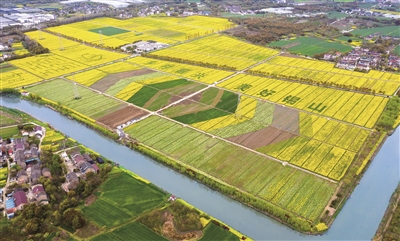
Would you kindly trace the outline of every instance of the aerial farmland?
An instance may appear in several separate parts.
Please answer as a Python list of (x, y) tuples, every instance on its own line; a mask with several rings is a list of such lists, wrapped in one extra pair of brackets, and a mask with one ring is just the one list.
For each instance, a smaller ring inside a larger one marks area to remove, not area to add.
[[(149, 153), (157, 159), (167, 159), (164, 163), (189, 175), (195, 179), (304, 233), (321, 233), (329, 227), (340, 208), (331, 202), (337, 199), (341, 200), (352, 191), (348, 186), (360, 177), (373, 153), (382, 142), (386, 132), (377, 124), (400, 87), (400, 79), (397, 73), (372, 70), (366, 73), (335, 68), (333, 63), (284, 54), (278, 50), (253, 44), (225, 35), (222, 31), (236, 26), (226, 19), (196, 16), (183, 18), (136, 18), (124, 20), (101, 18), (26, 33), (51, 52), (8, 62), (13, 68), (4, 72), (1, 80), (2, 88), (19, 88), (41, 98), (46, 104), (58, 106), (92, 124), (111, 130), (123, 128), (129, 141), (142, 151)], [(136, 55), (110, 50), (139, 40), (151, 40), (171, 45), (166, 48)]]

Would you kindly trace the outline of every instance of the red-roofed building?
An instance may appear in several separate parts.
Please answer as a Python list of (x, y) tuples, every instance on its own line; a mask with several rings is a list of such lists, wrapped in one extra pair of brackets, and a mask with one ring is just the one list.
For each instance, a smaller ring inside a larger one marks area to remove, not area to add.
[(99, 166), (98, 168), (97, 164), (92, 164), (92, 166), (95, 171), (95, 172), (99, 172)]
[(18, 210), (22, 210), (24, 205), (26, 205), (28, 203), (26, 195), (24, 191), (20, 190), (15, 190), (13, 195), (14, 203), (15, 201), (15, 206)]

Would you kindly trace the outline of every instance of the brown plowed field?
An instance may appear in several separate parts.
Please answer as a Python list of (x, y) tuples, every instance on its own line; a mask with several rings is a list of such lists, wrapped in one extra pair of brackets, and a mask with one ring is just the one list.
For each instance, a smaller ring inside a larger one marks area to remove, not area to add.
[(228, 138), (228, 140), (229, 140), (247, 147), (252, 149), (256, 149), (271, 144), (280, 142), (291, 138), (297, 136), (297, 135), (288, 132), (272, 127), (267, 127), (256, 131), (237, 136)]
[(120, 125), (127, 122), (128, 121), (145, 116), (148, 112), (132, 106), (129, 106), (124, 108), (117, 111), (113, 112), (98, 119), (97, 121), (106, 125), (110, 127), (115, 128)]
[(135, 76), (138, 76), (152, 73), (154, 72), (153, 70), (145, 69), (139, 69), (141, 70), (136, 70), (118, 73), (108, 75), (105, 77), (96, 82), (92, 85), (90, 87), (102, 92), (104, 92), (120, 80), (123, 79)]

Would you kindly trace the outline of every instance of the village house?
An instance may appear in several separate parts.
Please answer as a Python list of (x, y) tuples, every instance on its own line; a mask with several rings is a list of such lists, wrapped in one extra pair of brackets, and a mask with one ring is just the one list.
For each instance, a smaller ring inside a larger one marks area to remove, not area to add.
[(18, 172), (16, 176), (17, 183), (19, 184), (23, 184), (28, 182), (29, 178), (25, 170), (22, 170)]
[(73, 161), (76, 165), (80, 165), (78, 164), (85, 161), (85, 159), (80, 153), (76, 152), (72, 154), (71, 157)]
[(46, 193), (42, 184), (38, 184), (33, 186), (32, 187), (32, 193), (36, 201), (36, 204), (39, 205), (44, 205), (49, 203), (48, 196), (47, 198), (47, 193)]
[(79, 183), (79, 179), (76, 173), (72, 172), (71, 172), (67, 174), (66, 177), (67, 188), (70, 189), (76, 189)]
[(47, 178), (51, 178), (51, 173), (49, 169), (50, 168), (44, 167), (42, 170), (42, 176), (46, 177)]
[(25, 155), (23, 150), (17, 150), (14, 155), (14, 160), (17, 165), (18, 165), (23, 169), (27, 168), (26, 167), (25, 159)]
[(94, 164), (94, 162), (93, 160), (88, 153), (84, 153), (83, 156), (87, 162), (89, 162), (91, 165), (93, 161)]
[(95, 172), (95, 170), (92, 166), (92, 165), (85, 161), (86, 162), (81, 162), (78, 166), (81, 172), (86, 174), (90, 172)]
[(31, 184), (37, 184), (39, 181), (40, 176), (41, 178), (41, 169), (39, 164), (36, 164), (31, 167)]
[(25, 192), (21, 189), (15, 189), (13, 194), (13, 198), (15, 205), (16, 209), (21, 210), (22, 210), (24, 205), (28, 204), (27, 198)]
[(35, 135), (39, 138), (41, 138), (44, 134), (44, 128), (40, 126), (35, 126), (33, 132), (34, 130)]

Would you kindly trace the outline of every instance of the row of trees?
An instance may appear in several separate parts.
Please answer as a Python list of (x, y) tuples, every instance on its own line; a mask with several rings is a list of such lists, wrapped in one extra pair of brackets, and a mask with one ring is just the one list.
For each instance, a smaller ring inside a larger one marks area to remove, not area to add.
[(162, 56), (154, 54), (148, 54), (142, 53), (142, 56), (145, 57), (163, 60), (175, 62), (179, 63), (183, 63), (187, 64), (194, 65), (211, 68), (221, 69), (226, 70), (235, 71), (238, 69), (235, 67), (222, 64), (217, 64), (209, 63), (201, 61), (191, 60), (180, 58), (173, 57), (169, 56)]
[(294, 23), (286, 19), (266, 18), (260, 18), (242, 19), (238, 18), (236, 19), (232, 19), (232, 21), (239, 25), (243, 26), (244, 28), (235, 29), (233, 33), (234, 36), (245, 39), (253, 43), (264, 45), (271, 42), (279, 40), (282, 36), (286, 36), (291, 34), (302, 35), (307, 32), (315, 32), (323, 23), (318, 19), (312, 19), (309, 21), (302, 23)]
[(388, 130), (392, 130), (396, 127), (394, 126), (396, 122), (396, 121), (400, 114), (400, 97), (396, 96), (389, 99), (388, 103), (377, 124), (377, 127), (388, 131)]
[(266, 72), (259, 70), (248, 70), (247, 73), (255, 75), (257, 75), (265, 77), (273, 77), (280, 78), (296, 82), (309, 84), (327, 87), (331, 87), (338, 88), (346, 90), (351, 90), (372, 94), (385, 94), (385, 91), (379, 90), (378, 92), (374, 89), (367, 87), (360, 87), (352, 85), (346, 84), (342, 84), (334, 82), (326, 81), (327, 82), (315, 80), (314, 79), (288, 75), (271, 73), (270, 72)]

